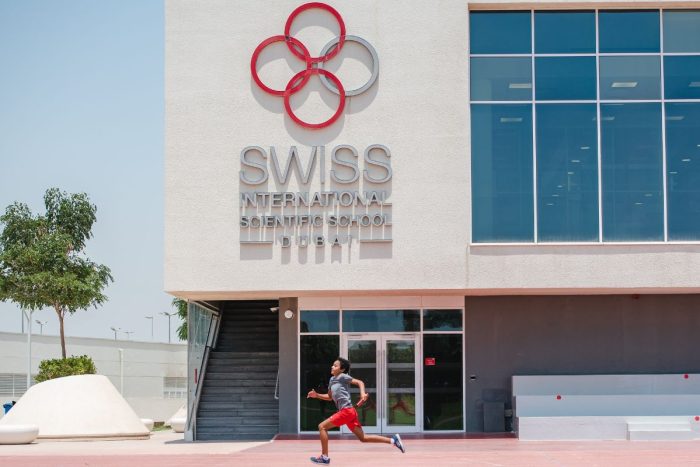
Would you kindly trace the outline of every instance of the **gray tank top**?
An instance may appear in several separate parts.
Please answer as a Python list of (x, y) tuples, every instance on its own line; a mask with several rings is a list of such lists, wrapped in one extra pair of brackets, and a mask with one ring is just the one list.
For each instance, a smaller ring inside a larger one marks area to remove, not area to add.
[(352, 408), (352, 404), (349, 391), (349, 386), (352, 380), (352, 377), (345, 373), (341, 373), (340, 375), (331, 377), (329, 383), (329, 391), (334, 402), (338, 410), (346, 408)]

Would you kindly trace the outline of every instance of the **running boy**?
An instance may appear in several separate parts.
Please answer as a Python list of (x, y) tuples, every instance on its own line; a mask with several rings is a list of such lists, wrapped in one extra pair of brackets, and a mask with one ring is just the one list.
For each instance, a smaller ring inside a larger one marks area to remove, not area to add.
[(352, 404), (349, 391), (349, 384), (357, 385), (360, 390), (360, 400), (356, 406), (360, 406), (366, 402), (369, 396), (365, 391), (365, 386), (363, 381), (351, 377), (348, 373), (350, 369), (350, 362), (346, 359), (338, 357), (331, 367), (331, 376), (328, 387), (328, 394), (319, 394), (313, 389), (308, 392), (307, 398), (316, 398), (322, 400), (334, 402), (339, 411), (318, 425), (322, 450), (322, 455), (318, 457), (311, 457), (311, 461), (316, 464), (331, 464), (328, 455), (328, 429), (345, 425), (352, 431), (361, 442), (394, 444), (403, 454), (405, 451), (400, 436), (395, 433), (391, 438), (375, 435), (366, 435), (359, 422), (356, 411)]

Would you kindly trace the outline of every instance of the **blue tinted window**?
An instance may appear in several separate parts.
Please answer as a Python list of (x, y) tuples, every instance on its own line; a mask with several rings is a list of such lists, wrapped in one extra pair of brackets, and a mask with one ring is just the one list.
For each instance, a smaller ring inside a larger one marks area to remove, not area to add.
[(535, 52), (539, 54), (570, 53), (595, 53), (595, 13), (591, 12), (535, 12)]
[(667, 178), (668, 232), (669, 240), (700, 240), (700, 103), (666, 103), (666, 112)]
[(596, 104), (540, 104), (536, 106), (538, 209), (538, 240), (543, 242), (552, 241), (598, 241), (598, 181)]
[(666, 56), (664, 59), (664, 73), (665, 99), (700, 99), (700, 56)]
[(646, 53), (660, 52), (660, 24), (658, 11), (604, 11), (599, 13), (600, 53), (625, 53), (629, 52)]
[(470, 54), (514, 54), (531, 53), (531, 19), (530, 12), (470, 12)]
[(321, 310), (307, 311), (301, 311), (300, 330), (303, 333), (312, 332), (339, 332), (339, 310)]
[(603, 236), (605, 241), (663, 241), (662, 158), (661, 117), (661, 108), (659, 103), (639, 103), (637, 104), (601, 104), (602, 177), (603, 191)]
[(700, 11), (663, 11), (664, 33), (664, 52), (700, 52)]
[(660, 99), (661, 95), (660, 58), (656, 56), (618, 56), (614, 57), (600, 57), (600, 93), (601, 99), (634, 99), (641, 100)]
[(532, 71), (530, 58), (472, 58), (470, 62), (471, 66), (471, 99), (476, 101), (487, 100), (503, 101), (508, 100), (530, 100), (532, 90), (531, 77)]
[(472, 188), (473, 230), (472, 241), (477, 242), (533, 242), (534, 228), (532, 145), (532, 105), (515, 104), (511, 105), (485, 105), (473, 104), (471, 117), (472, 125)]
[(343, 332), (420, 332), (420, 319), (419, 310), (343, 310)]
[(536, 82), (536, 100), (596, 100), (596, 57), (538, 57), (535, 64)]

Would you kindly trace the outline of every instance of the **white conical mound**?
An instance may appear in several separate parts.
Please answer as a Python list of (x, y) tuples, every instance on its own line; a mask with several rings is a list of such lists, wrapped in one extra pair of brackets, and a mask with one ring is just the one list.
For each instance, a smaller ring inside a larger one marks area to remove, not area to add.
[(148, 438), (150, 433), (130, 406), (112, 384), (107, 377), (100, 375), (81, 375), (58, 378), (40, 383), (30, 388), (17, 403), (0, 421), (0, 425), (22, 425), (31, 424), (39, 426), (39, 439), (62, 439), (97, 438), (103, 439), (118, 438)]
[(187, 410), (185, 404), (178, 409), (178, 410), (166, 423), (166, 425), (170, 425), (173, 430), (177, 433), (183, 433), (184, 431), (187, 419)]
[(170, 418), (168, 421), (169, 421), (174, 418), (186, 418), (187, 416), (187, 412), (186, 405), (182, 405)]

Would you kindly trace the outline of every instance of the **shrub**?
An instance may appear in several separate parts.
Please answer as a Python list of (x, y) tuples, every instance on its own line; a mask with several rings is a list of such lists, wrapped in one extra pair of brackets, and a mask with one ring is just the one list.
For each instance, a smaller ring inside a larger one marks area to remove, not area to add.
[(52, 379), (66, 376), (88, 374), (96, 374), (96, 369), (95, 364), (90, 357), (84, 355), (82, 356), (73, 356), (65, 358), (53, 359), (49, 359), (41, 361), (39, 367), (39, 372), (35, 379), (37, 383)]

